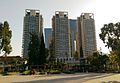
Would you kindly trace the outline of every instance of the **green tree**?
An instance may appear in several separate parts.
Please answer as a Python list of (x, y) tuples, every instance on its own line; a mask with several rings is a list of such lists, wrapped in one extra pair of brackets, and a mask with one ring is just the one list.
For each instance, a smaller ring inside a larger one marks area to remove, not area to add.
[(54, 62), (55, 60), (55, 58), (54, 53), (55, 55), (54, 50), (54, 43), (52, 39), (49, 45), (49, 56), (50, 54), (49, 60), (50, 62)]
[(47, 53), (48, 49), (47, 51), (45, 48), (44, 40), (43, 33), (40, 39), (39, 36), (37, 34), (33, 33), (32, 35), (31, 33), (30, 43), (29, 41), (28, 55), (29, 55), (28, 64), (29, 66), (34, 65), (32, 66), (37, 65), (44, 65), (45, 62), (46, 64), (46, 59), (47, 55), (48, 51)]
[(19, 60), (15, 59), (13, 59), (11, 63), (11, 65), (15, 67), (15, 71), (19, 71), (19, 67), (20, 63)]
[(105, 43), (108, 48), (117, 53), (117, 55), (119, 55), (120, 57), (120, 50), (119, 52), (120, 48), (120, 23), (112, 24), (114, 23), (108, 23), (110, 24), (106, 24), (102, 27), (104, 28), (101, 28), (101, 33), (99, 34), (100, 38), (103, 42), (104, 43)]
[[(3, 25), (1, 22), (0, 25), (0, 52), (1, 54), (1, 50), (4, 54), (5, 58), (4, 63), (4, 68), (7, 63), (5, 62), (7, 62), (6, 59), (7, 55), (10, 54), (11, 50), (12, 52), (12, 48), (10, 44), (11, 43), (12, 31), (10, 29), (9, 25), (7, 21), (4, 21)], [(5, 67), (4, 70), (2, 71), (5, 71)]]
[(28, 49), (28, 57), (29, 55), (28, 64), (31, 65), (38, 65), (38, 57), (40, 54), (40, 42), (38, 37), (39, 36), (34, 33), (29, 35), (31, 35), (31, 36)]
[(99, 67), (98, 69), (99, 65), (100, 65), (98, 60), (99, 54), (98, 52), (94, 52), (93, 54), (88, 57), (87, 56), (88, 63), (92, 66), (94, 71), (98, 71)]
[(114, 24), (112, 23), (106, 24), (102, 27), (104, 28), (101, 28), (101, 33), (99, 35), (101, 40), (105, 43), (109, 50), (110, 48), (112, 52), (113, 51), (117, 56), (119, 66), (120, 68), (120, 23), (119, 22)]
[(47, 55), (46, 57), (46, 51), (45, 46), (43, 33), (41, 37), (40, 48), (40, 55), (38, 56), (39, 60), (38, 64), (40, 65), (44, 65), (42, 64), (46, 63), (46, 59)]
[(119, 70), (119, 62), (120, 64), (118, 57), (115, 52), (111, 52), (109, 56), (109, 70), (110, 70), (114, 71)]
[(5, 56), (7, 56), (8, 53), (9, 55), (12, 50), (12, 48), (10, 44), (11, 43), (12, 31), (10, 29), (9, 25), (7, 21), (5, 21), (3, 25), (1, 22), (0, 27), (0, 50), (3, 51)]
[(49, 56), (49, 52), (48, 48), (45, 48), (45, 55), (48, 61)]
[(107, 55), (102, 55), (98, 52), (97, 51), (92, 54), (94, 55), (89, 56), (87, 59), (89, 64), (93, 67), (94, 71), (101, 71), (106, 70), (106, 68), (109, 58)]
[(107, 63), (109, 62), (109, 58), (106, 54), (102, 55), (99, 54), (98, 60), (100, 65), (100, 71), (104, 71), (107, 70), (107, 66), (108, 64)]
[(75, 50), (74, 57), (76, 60), (79, 60), (78, 52), (76, 51)]

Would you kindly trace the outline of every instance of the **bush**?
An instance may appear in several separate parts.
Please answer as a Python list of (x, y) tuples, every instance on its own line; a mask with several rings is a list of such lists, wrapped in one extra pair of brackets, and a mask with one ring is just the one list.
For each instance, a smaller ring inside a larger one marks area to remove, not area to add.
[(9, 75), (8, 72), (5, 71), (0, 73), (4, 76)]
[(27, 70), (23, 72), (22, 75), (30, 75), (30, 70)]
[(63, 72), (63, 73), (70, 74), (74, 74), (75, 72), (70, 70), (66, 70), (64, 71)]
[(50, 72), (48, 73), (53, 74), (60, 74), (62, 72), (59, 70), (50, 70)]

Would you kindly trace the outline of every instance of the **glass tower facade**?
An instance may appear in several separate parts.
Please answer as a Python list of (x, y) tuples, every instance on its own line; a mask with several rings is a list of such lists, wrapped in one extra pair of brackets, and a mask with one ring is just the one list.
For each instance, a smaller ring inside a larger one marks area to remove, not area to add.
[(37, 10), (26, 9), (25, 12), (24, 20), (23, 31), (23, 46), (22, 44), (23, 50), (23, 56), (24, 58), (28, 58), (28, 50), (30, 39), (30, 33), (36, 33), (40, 39), (41, 36), (43, 31), (42, 32), (43, 26), (43, 19), (41, 14), (40, 16), (40, 12), (41, 11)]
[(53, 35), (54, 49), (54, 53), (57, 61), (61, 62), (65, 62), (70, 56), (70, 49), (69, 34), (68, 19), (68, 12), (56, 11), (55, 14), (55, 16), (53, 16), (52, 23), (53, 30), (53, 34), (51, 35)]
[(70, 31), (70, 45), (71, 53), (71, 57), (73, 57), (75, 53), (76, 49), (76, 40), (77, 26), (77, 20), (75, 19), (69, 19), (69, 23)]
[(94, 14), (92, 13), (82, 13), (80, 17), (78, 17), (78, 43), (77, 47), (78, 45), (78, 50), (81, 58), (85, 58), (92, 54), (94, 50), (95, 52), (97, 50), (96, 43), (95, 27)]
[(52, 33), (52, 28), (44, 28), (45, 41), (45, 47), (48, 48), (49, 48), (49, 39)]

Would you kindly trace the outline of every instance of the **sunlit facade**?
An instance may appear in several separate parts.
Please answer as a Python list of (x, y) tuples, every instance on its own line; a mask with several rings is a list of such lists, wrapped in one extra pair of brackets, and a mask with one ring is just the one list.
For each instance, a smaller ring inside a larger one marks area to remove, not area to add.
[(78, 41), (77, 46), (77, 50), (79, 51), (80, 57), (81, 58), (85, 58), (92, 54), (94, 50), (95, 52), (97, 49), (96, 42), (95, 27), (94, 14), (92, 13), (82, 13), (80, 17), (78, 17), (77, 21), (78, 19), (78, 32), (77, 30), (78, 34), (77, 38), (78, 37), (77, 43)]
[(52, 20), (53, 34), (52, 33), (53, 37), (54, 47), (54, 51), (55, 57), (57, 62), (64, 62), (69, 61), (69, 60), (71, 56), (70, 48), (70, 44), (69, 37), (70, 39), (69, 34), (68, 19), (68, 12), (57, 11), (55, 12), (55, 16), (53, 16)]

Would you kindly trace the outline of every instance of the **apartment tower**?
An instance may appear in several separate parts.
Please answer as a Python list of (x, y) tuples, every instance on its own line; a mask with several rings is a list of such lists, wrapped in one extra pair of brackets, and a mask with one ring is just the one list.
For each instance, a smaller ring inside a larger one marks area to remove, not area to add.
[(95, 52), (97, 50), (96, 43), (95, 27), (94, 14), (92, 13), (82, 13), (80, 17), (79, 16), (77, 20), (78, 24), (77, 35), (78, 35), (77, 38), (77, 49), (79, 53), (80, 57), (81, 58), (85, 58), (92, 54), (94, 50)]
[(53, 39), (54, 45), (54, 54), (57, 62), (63, 62), (63, 63), (67, 61), (68, 61), (71, 56), (69, 55), (71, 55), (70, 52), (69, 34), (68, 19), (68, 12), (56, 11), (55, 14), (55, 16), (53, 16), (52, 20), (53, 34), (52, 32), (53, 37), (52, 35)]
[(26, 9), (25, 12), (24, 20), (23, 31), (23, 46), (22, 44), (23, 50), (23, 56), (24, 58), (28, 58), (28, 50), (30, 39), (30, 33), (34, 33), (38, 35), (38, 36), (40, 39), (43, 32), (42, 30), (43, 28), (43, 19), (41, 14), (40, 16), (40, 12), (41, 11), (37, 10)]

